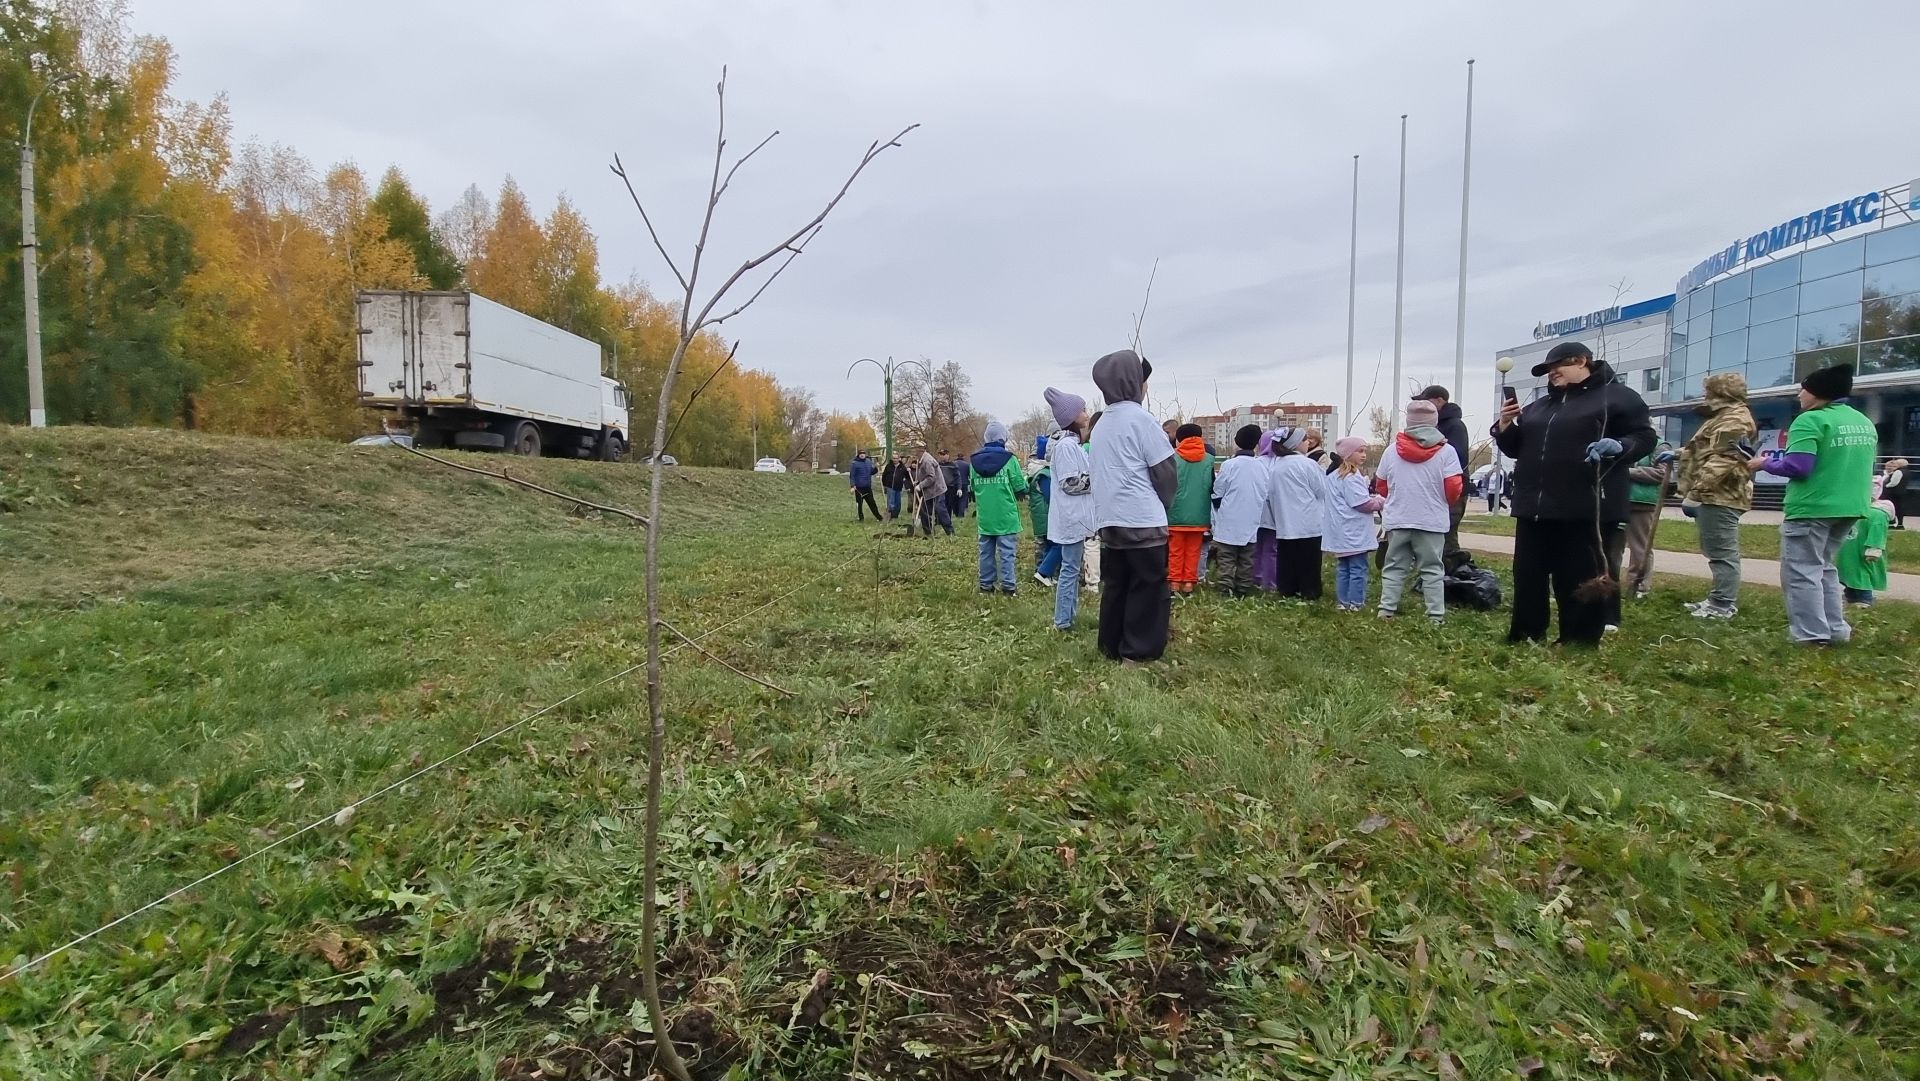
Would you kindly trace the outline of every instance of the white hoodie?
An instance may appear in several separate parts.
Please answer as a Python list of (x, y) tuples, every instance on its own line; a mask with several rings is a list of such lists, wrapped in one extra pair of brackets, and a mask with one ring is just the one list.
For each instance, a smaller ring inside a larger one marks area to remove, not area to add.
[(1318, 463), (1303, 454), (1293, 453), (1276, 458), (1271, 467), (1270, 501), (1276, 535), (1280, 539), (1320, 538), (1325, 529), (1325, 473)]

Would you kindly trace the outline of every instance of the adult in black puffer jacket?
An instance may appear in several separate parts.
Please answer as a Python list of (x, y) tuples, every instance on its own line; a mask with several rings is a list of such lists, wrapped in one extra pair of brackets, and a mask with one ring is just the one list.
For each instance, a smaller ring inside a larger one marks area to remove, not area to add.
[(1645, 403), (1581, 342), (1556, 345), (1532, 373), (1549, 377), (1549, 394), (1523, 407), (1509, 406), (1491, 431), (1500, 451), (1517, 462), (1511, 480), (1512, 513), (1516, 520), (1514, 567), (1514, 606), (1509, 641), (1543, 640), (1549, 625), (1548, 584), (1560, 608), (1560, 643), (1598, 643), (1609, 617), (1609, 597), (1577, 597), (1581, 584), (1609, 573), (1604, 536), (1623, 529), (1629, 514), (1630, 465), (1651, 452), (1657, 440)]

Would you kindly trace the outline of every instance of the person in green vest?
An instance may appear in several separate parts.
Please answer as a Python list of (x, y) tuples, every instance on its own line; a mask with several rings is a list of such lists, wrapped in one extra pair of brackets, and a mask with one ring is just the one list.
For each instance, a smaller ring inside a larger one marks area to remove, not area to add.
[(1005, 448), (1010, 433), (1002, 423), (993, 420), (985, 429), (982, 447), (970, 456), (968, 466), (971, 487), (976, 503), (975, 519), (977, 523), (979, 543), (979, 589), (982, 594), (993, 594), (997, 583), (999, 591), (1009, 597), (1017, 593), (1015, 574), (1017, 537), (1021, 530), (1018, 502), (1027, 492), (1027, 482), (1013, 453)]
[(1674, 457), (1670, 443), (1662, 442), (1647, 457), (1630, 467), (1629, 517), (1625, 533), (1626, 555), (1626, 575), (1622, 584), (1624, 593), (1629, 593), (1637, 600), (1649, 596), (1653, 568), (1653, 539), (1670, 463)]
[(1176, 494), (1168, 509), (1169, 531), (1169, 560), (1168, 579), (1173, 593), (1191, 595), (1198, 584), (1200, 557), (1211, 522), (1215, 459), (1205, 448), (1202, 428), (1198, 424), (1184, 423), (1175, 430), (1175, 456)]
[(1849, 642), (1853, 630), (1846, 618), (1836, 556), (1857, 523), (1868, 514), (1878, 437), (1873, 422), (1842, 400), (1852, 393), (1853, 365), (1839, 365), (1815, 371), (1804, 379), (1798, 394), (1801, 411), (1790, 425), (1783, 454), (1753, 456), (1748, 470), (1787, 478), (1781, 539), (1781, 580), (1792, 642), (1809, 646), (1828, 646)]
[(1837, 555), (1838, 572), (1847, 603), (1864, 606), (1873, 605), (1876, 592), (1885, 590), (1889, 582), (1885, 554), (1890, 526), (1895, 516), (1895, 505), (1889, 500), (1880, 500), (1871, 505), (1866, 516), (1858, 523)]

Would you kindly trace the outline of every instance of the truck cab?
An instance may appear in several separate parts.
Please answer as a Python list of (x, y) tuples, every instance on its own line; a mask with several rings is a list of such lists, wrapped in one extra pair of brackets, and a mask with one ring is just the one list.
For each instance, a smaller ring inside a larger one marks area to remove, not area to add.
[(602, 375), (601, 380), (602, 398), (600, 414), (603, 434), (600, 455), (604, 460), (615, 461), (622, 459), (631, 442), (630, 395), (627, 387), (616, 379)]

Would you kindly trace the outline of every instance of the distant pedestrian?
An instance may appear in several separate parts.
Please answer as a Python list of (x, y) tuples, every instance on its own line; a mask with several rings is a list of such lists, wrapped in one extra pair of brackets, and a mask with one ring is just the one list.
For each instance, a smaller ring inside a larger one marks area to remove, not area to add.
[(965, 493), (967, 489), (968, 473), (968, 463), (966, 458), (944, 449), (940, 454), (940, 461), (946, 486), (945, 495), (947, 510), (951, 518), (957, 521), (966, 515)]
[(1411, 576), (1418, 573), (1427, 616), (1436, 624), (1445, 620), (1445, 582), (1444, 545), (1453, 505), (1464, 502), (1464, 476), (1457, 452), (1436, 425), (1439, 411), (1431, 401), (1417, 398), (1405, 408), (1405, 427), (1384, 451), (1374, 482), (1375, 491), (1385, 497), (1381, 520), (1388, 539), (1388, 554), (1383, 572), (1379, 613), (1381, 618), (1395, 618), (1403, 592)]
[(1916, 484), (1909, 461), (1903, 458), (1893, 458), (1886, 463), (1881, 482), (1881, 498), (1889, 503), (1892, 508), (1892, 529), (1905, 530), (1904, 519), (1911, 515), (1920, 514), (1915, 508), (1920, 505), (1920, 484)]
[(872, 492), (872, 486), (875, 476), (875, 463), (862, 448), (856, 453), (849, 467), (848, 474), (850, 487), (853, 492), (858, 520), (864, 521), (866, 511), (871, 510), (876, 523), (882, 518)]
[(1177, 428), (1175, 448), (1176, 494), (1168, 511), (1170, 536), (1168, 577), (1173, 592), (1183, 594), (1193, 594), (1199, 580), (1200, 557), (1207, 531), (1211, 524), (1215, 459), (1205, 448), (1202, 430), (1198, 424), (1186, 423)]
[(1107, 410), (1094, 432), (1091, 450), (1096, 516), (1102, 543), (1102, 591), (1098, 645), (1104, 655), (1132, 665), (1157, 660), (1164, 654), (1169, 634), (1170, 596), (1167, 590), (1168, 532), (1167, 509), (1175, 495), (1176, 479), (1172, 447), (1143, 406), (1151, 366), (1130, 349), (1100, 357), (1093, 367), (1093, 380), (1106, 398)]
[(911, 472), (910, 479), (919, 504), (918, 515), (919, 526), (923, 536), (930, 538), (936, 519), (948, 537), (954, 534), (950, 512), (945, 499), (946, 489), (946, 470), (922, 441), (917, 461)]
[(1268, 481), (1266, 469), (1254, 455), (1260, 436), (1259, 427), (1249, 424), (1237, 430), (1234, 437), (1235, 454), (1220, 465), (1213, 489), (1213, 551), (1212, 564), (1213, 578), (1221, 593), (1232, 598), (1250, 595), (1255, 589), (1253, 574), (1254, 550), (1268, 496)]
[(1653, 453), (1629, 468), (1630, 502), (1628, 526), (1624, 538), (1626, 564), (1622, 588), (1637, 600), (1649, 596), (1654, 562), (1653, 543), (1656, 523), (1660, 515), (1671, 461), (1674, 456), (1669, 443), (1660, 442)]
[(1325, 476), (1327, 528), (1322, 538), (1322, 551), (1335, 557), (1335, 591), (1338, 610), (1357, 613), (1365, 608), (1369, 583), (1368, 561), (1376, 546), (1376, 515), (1385, 504), (1384, 497), (1373, 494), (1363, 468), (1369, 451), (1365, 440), (1350, 436), (1337, 441), (1333, 452), (1334, 471)]
[(1305, 434), (1303, 429), (1284, 427), (1277, 429), (1272, 445), (1276, 455), (1271, 469), (1269, 498), (1273, 509), (1276, 543), (1276, 592), (1283, 597), (1317, 601), (1323, 594), (1322, 565), (1322, 538), (1326, 520), (1324, 471), (1301, 451)]
[(1338, 456), (1329, 452), (1326, 446), (1324, 432), (1315, 428), (1305, 429), (1301, 450), (1303, 454), (1315, 462), (1327, 474), (1338, 468), (1339, 462)]
[(1846, 603), (1871, 607), (1877, 592), (1886, 590), (1889, 583), (1885, 551), (1888, 541), (1888, 532), (1894, 513), (1893, 503), (1884, 499), (1871, 504), (1865, 517), (1857, 524), (1837, 554), (1836, 563)]
[(1710, 567), (1711, 585), (1706, 599), (1686, 605), (1695, 617), (1705, 619), (1731, 619), (1736, 615), (1742, 567), (1739, 530), (1740, 517), (1752, 507), (1754, 488), (1753, 473), (1748, 467), (1758, 429), (1748, 405), (1747, 384), (1739, 372), (1710, 374), (1704, 381), (1704, 402), (1695, 410), (1704, 420), (1683, 446), (1677, 464), (1678, 490), (1696, 525), (1700, 548)]
[(979, 548), (979, 589), (982, 594), (993, 594), (996, 585), (1002, 594), (1013, 597), (1017, 591), (1016, 572), (1017, 538), (1021, 530), (1018, 502), (1027, 492), (1028, 484), (1014, 455), (1005, 445), (1009, 435), (1007, 428), (998, 421), (991, 421), (985, 428), (982, 447), (974, 452), (968, 460), (970, 486), (978, 501), (977, 525)]
[(1496, 466), (1485, 475), (1482, 485), (1487, 502), (1489, 514), (1497, 513), (1500, 509), (1506, 478), (1505, 473)]
[(1561, 644), (1597, 644), (1606, 632), (1609, 600), (1619, 588), (1609, 575), (1604, 537), (1608, 530), (1623, 529), (1629, 512), (1627, 464), (1646, 454), (1657, 441), (1644, 400), (1617, 380), (1610, 366), (1577, 341), (1554, 346), (1531, 373), (1548, 379), (1548, 392), (1522, 408), (1517, 401), (1506, 401), (1492, 432), (1500, 452), (1516, 462), (1510, 491), (1515, 522), (1513, 611), (1507, 640), (1514, 643), (1544, 640), (1557, 602)]
[(1094, 534), (1095, 501), (1092, 488), (1092, 465), (1082, 440), (1090, 423), (1084, 398), (1049, 387), (1045, 393), (1045, 401), (1059, 427), (1047, 445), (1051, 477), (1051, 504), (1047, 519), (1047, 535), (1060, 557), (1054, 584), (1055, 602), (1052, 623), (1055, 630), (1071, 630), (1076, 619), (1087, 543)]
[(1836, 557), (1849, 532), (1868, 512), (1878, 434), (1871, 420), (1841, 400), (1851, 396), (1853, 365), (1839, 365), (1814, 371), (1800, 384), (1799, 401), (1802, 410), (1789, 427), (1785, 452), (1777, 456), (1756, 455), (1749, 462), (1749, 470), (1788, 478), (1781, 535), (1781, 580), (1792, 640), (1799, 645), (1820, 646), (1843, 644), (1851, 639), (1852, 629), (1845, 615)]
[(906, 489), (908, 488), (910, 471), (901, 455), (894, 454), (882, 471), (882, 483), (886, 491), (887, 505), (888, 509), (887, 518), (892, 521), (898, 518)]
[[(1431, 402), (1437, 411), (1436, 427), (1454, 450), (1463, 471), (1470, 461), (1469, 431), (1464, 421), (1461, 407), (1451, 402), (1449, 389), (1440, 385), (1430, 385), (1415, 395), (1415, 399)], [(1445, 537), (1443, 558), (1450, 560), (1461, 550), (1458, 537), (1459, 527), (1466, 509), (1466, 500), (1462, 498), (1452, 503), (1449, 509), (1450, 523)]]

